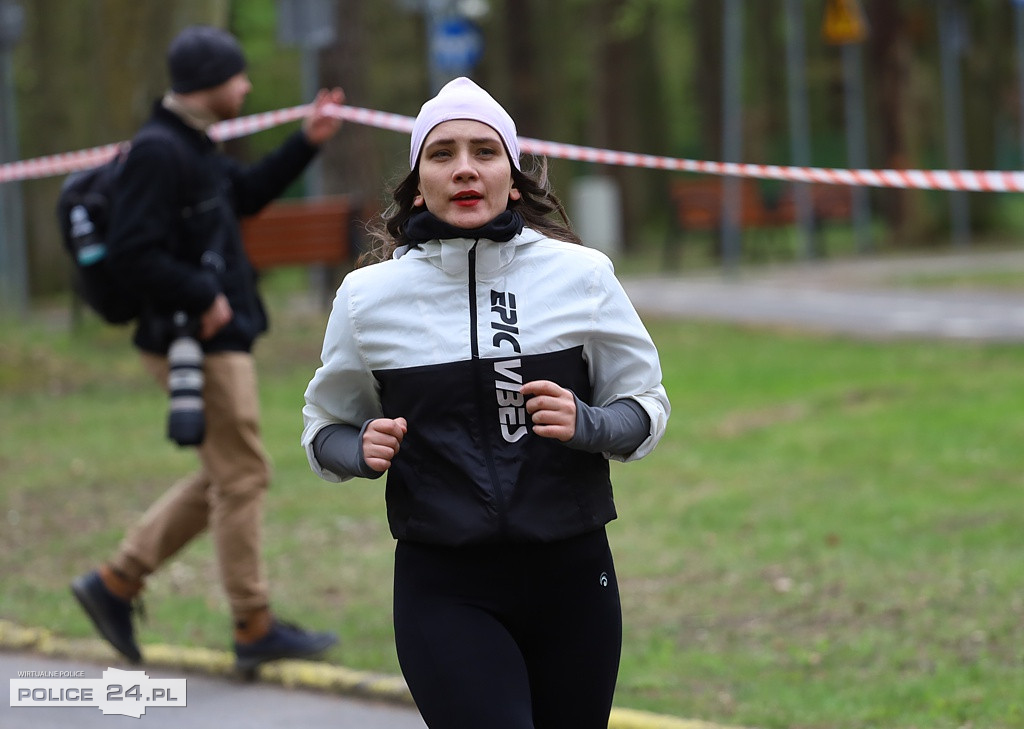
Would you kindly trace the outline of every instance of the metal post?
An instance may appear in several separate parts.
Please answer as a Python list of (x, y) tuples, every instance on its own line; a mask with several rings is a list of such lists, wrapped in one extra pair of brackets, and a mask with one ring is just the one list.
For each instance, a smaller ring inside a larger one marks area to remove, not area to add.
[(422, 14), (424, 23), (424, 44), (430, 87), (432, 95), (437, 93), (444, 84), (449, 80), (442, 70), (434, 52), (434, 47), (437, 31), (446, 15), (453, 0), (396, 0), (397, 5), (406, 12)]
[[(862, 62), (859, 43), (845, 43), (841, 49), (845, 91), (845, 110), (847, 125), (847, 155), (851, 168), (862, 169), (867, 167), (867, 161)], [(871, 247), (870, 236), (870, 211), (867, 187), (859, 186), (851, 186), (851, 193), (856, 251), (863, 254)]]
[(1014, 14), (1016, 34), (1016, 53), (1018, 84), (1019, 122), (1021, 155), (1020, 165), (1024, 170), (1024, 0), (1012, 0), (1014, 7)]
[[(27, 256), (23, 222), (23, 209), (20, 182), (0, 183), (0, 304), (0, 316), (10, 314), (23, 317), (29, 309)], [(0, 0), (0, 102), (0, 163), (16, 161), (19, 157), (14, 88), (12, 51), (20, 37), (23, 24), (23, 10), (15, 0)]]
[(423, 10), (425, 21), (424, 25), (425, 29), (430, 83), (432, 95), (436, 94), (449, 80), (448, 76), (441, 68), (432, 49), (437, 34), (437, 30), (448, 11), (449, 0), (423, 0)]
[[(319, 64), (319, 58), (320, 48), (304, 43), (301, 47), (301, 63), (303, 102), (308, 103), (314, 100), (320, 87)], [(306, 197), (316, 198), (322, 196), (324, 192), (322, 155), (317, 155), (309, 164), (304, 174)]]
[[(333, 0), (277, 0), (278, 26), (278, 39), (280, 43), (299, 47), (301, 56), (301, 88), (304, 103), (313, 102), (320, 87), (319, 56), (321, 50), (336, 41), (336, 7)], [(307, 197), (320, 197), (323, 193), (323, 163), (318, 155), (307, 168), (304, 177)]]
[[(740, 162), (742, 151), (742, 37), (743, 28), (742, 0), (724, 0), (723, 73), (723, 161), (728, 162)], [(740, 214), (741, 210), (741, 178), (727, 175), (722, 181), (723, 206), (722, 227), (722, 263), (727, 272), (734, 271), (739, 263), (741, 248)]]
[[(939, 7), (939, 30), (943, 87), (943, 102), (946, 132), (947, 161), (950, 169), (964, 169), (966, 162), (963, 135), (961, 80), (959, 70), (959, 57), (964, 46), (963, 25), (960, 7), (955, 0), (941, 0)], [(950, 202), (953, 245), (959, 247), (968, 246), (970, 241), (970, 222), (969, 201), (966, 191), (950, 191)]]
[[(791, 155), (794, 166), (810, 167), (811, 155), (805, 70), (805, 30), (803, 14), (803, 3), (799, 0), (786, 0), (785, 8), (786, 16), (788, 103)], [(812, 259), (816, 254), (814, 236), (814, 224), (810, 185), (797, 182), (792, 185), (798, 224), (801, 232), (801, 256), (805, 259)]]
[[(336, 5), (333, 0), (278, 0), (278, 39), (281, 44), (296, 46), (300, 49), (302, 98), (304, 103), (313, 102), (320, 87), (319, 58), (320, 51), (336, 41)], [(323, 162), (321, 155), (317, 155), (306, 168), (303, 178), (306, 198), (318, 198), (324, 194)], [(310, 285), (314, 291), (328, 291), (331, 287), (329, 267), (322, 265), (311, 265), (308, 270)]]

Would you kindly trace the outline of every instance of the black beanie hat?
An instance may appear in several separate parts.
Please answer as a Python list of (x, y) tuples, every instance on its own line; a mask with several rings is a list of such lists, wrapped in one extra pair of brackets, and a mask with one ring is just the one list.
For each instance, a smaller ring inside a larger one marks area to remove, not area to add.
[(172, 91), (180, 93), (187, 93), (217, 86), (244, 70), (247, 64), (238, 41), (229, 33), (216, 27), (195, 25), (185, 28), (170, 44), (167, 55)]

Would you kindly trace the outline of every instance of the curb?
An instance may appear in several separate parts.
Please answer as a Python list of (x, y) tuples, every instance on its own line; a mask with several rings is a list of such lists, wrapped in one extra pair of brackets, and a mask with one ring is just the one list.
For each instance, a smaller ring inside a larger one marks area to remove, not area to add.
[[(403, 679), (385, 675), (357, 671), (340, 666), (315, 661), (293, 660), (279, 660), (260, 667), (257, 680), (292, 688), (298, 687), (414, 706), (412, 698)], [(0, 618), (0, 650), (34, 652), (50, 657), (76, 658), (101, 662), (121, 659), (104, 641), (97, 639), (66, 639), (40, 628), (27, 628)], [(145, 644), (145, 665), (181, 670), (241, 680), (234, 668), (234, 655), (230, 652), (204, 648), (175, 646), (163, 644)]]
[[(321, 662), (297, 660), (280, 660), (260, 667), (257, 680), (290, 688), (301, 688), (415, 707), (404, 678), (360, 671)], [(45, 629), (24, 627), (0, 618), (0, 650), (32, 652), (51, 657), (73, 658), (101, 662), (120, 659), (106, 643), (97, 639), (69, 639), (58, 636)], [(175, 646), (163, 644), (146, 644), (145, 649), (145, 664), (151, 666), (185, 670), (206, 675), (237, 679), (232, 652), (202, 648)], [(742, 729), (695, 720), (689, 720), (637, 710), (613, 708), (608, 729)]]

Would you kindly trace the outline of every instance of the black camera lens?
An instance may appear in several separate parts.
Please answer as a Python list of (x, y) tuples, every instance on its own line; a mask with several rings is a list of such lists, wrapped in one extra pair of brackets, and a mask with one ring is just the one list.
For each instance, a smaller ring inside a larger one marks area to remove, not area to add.
[(176, 317), (179, 330), (178, 335), (172, 342), (168, 352), (169, 373), (168, 378), (168, 387), (170, 395), (168, 425), (168, 437), (181, 446), (201, 445), (205, 435), (205, 416), (202, 390), (204, 382), (202, 349), (198, 341), (186, 331), (184, 324)]

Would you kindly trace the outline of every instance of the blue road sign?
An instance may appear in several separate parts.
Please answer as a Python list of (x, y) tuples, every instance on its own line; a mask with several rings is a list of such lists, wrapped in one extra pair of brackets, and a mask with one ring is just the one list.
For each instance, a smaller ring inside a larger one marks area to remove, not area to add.
[(472, 69), (480, 59), (483, 51), (483, 38), (478, 26), (464, 17), (452, 16), (439, 21), (435, 26), (431, 36), (430, 51), (433, 62), (438, 69), (448, 72), (465, 73)]

